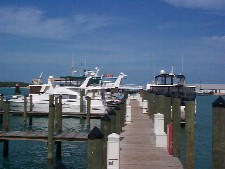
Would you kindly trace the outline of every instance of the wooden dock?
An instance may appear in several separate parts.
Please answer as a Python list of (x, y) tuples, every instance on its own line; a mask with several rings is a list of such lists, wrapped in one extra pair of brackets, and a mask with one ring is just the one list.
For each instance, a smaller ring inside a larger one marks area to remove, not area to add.
[[(81, 117), (85, 118), (87, 115), (87, 113), (77, 112), (62, 112), (62, 116), (65, 117)], [(32, 111), (28, 111), (27, 114), (28, 118), (30, 116), (36, 117), (35, 116), (39, 117), (37, 116), (48, 116), (49, 114), (48, 112), (44, 112)], [(105, 113), (91, 113), (91, 118), (102, 118), (100, 117), (104, 116)], [(24, 112), (22, 111), (9, 111), (9, 114), (14, 115), (20, 115), (22, 116)], [(2, 115), (5, 113), (2, 111), (0, 111), (0, 115)]]
[(121, 136), (120, 147), (120, 169), (184, 169), (179, 159), (169, 155), (166, 148), (160, 148), (156, 147), (153, 141), (153, 123), (147, 114), (143, 114), (141, 109), (138, 105), (137, 100), (131, 100), (132, 123), (128, 124), (124, 127), (122, 132), (120, 136)]
[[(48, 141), (48, 132), (46, 131), (11, 131), (7, 132), (0, 132), (0, 140), (25, 140), (42, 141)], [(57, 133), (59, 134), (54, 134), (54, 140), (57, 141), (87, 141), (88, 139), (88, 133)]]

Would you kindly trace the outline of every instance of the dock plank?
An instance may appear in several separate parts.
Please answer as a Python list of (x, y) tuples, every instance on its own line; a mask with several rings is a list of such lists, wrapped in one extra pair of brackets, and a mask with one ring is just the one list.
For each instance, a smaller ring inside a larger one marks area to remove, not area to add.
[[(48, 132), (46, 131), (10, 131), (8, 132), (0, 132), (0, 140), (32, 140), (43, 141), (47, 141), (48, 139)], [(54, 135), (54, 140), (57, 141), (87, 141), (88, 139), (88, 133), (59, 133)]]
[(168, 154), (166, 148), (161, 148), (155, 147), (153, 140), (153, 123), (151, 119), (149, 119), (148, 115), (142, 113), (142, 109), (138, 106), (138, 102), (136, 100), (132, 100), (131, 103), (132, 123), (128, 124), (123, 128), (123, 132), (121, 133), (120, 148), (120, 169), (177, 169), (184, 169), (179, 159), (172, 156)]

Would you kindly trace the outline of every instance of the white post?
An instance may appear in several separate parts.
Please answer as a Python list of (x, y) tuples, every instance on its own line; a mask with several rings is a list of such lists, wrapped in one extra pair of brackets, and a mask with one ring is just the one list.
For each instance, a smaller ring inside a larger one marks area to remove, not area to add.
[(156, 113), (158, 114), (154, 114), (154, 132), (164, 132), (164, 115), (160, 113)]
[(143, 105), (142, 98), (140, 94), (138, 92), (137, 97), (137, 99), (139, 103), (139, 106), (142, 107)]
[(167, 135), (164, 131), (164, 115), (159, 113), (155, 114), (154, 115), (154, 141), (156, 145), (156, 147), (167, 147)]
[(147, 100), (143, 100), (143, 114), (147, 114), (148, 103)]
[(126, 108), (126, 124), (129, 123), (131, 123), (131, 106), (127, 105)]
[(127, 106), (130, 105), (130, 98), (129, 96), (126, 100), (126, 104)]
[(116, 134), (117, 133), (113, 133), (108, 136), (107, 153), (107, 169), (119, 169), (120, 159), (120, 135)]

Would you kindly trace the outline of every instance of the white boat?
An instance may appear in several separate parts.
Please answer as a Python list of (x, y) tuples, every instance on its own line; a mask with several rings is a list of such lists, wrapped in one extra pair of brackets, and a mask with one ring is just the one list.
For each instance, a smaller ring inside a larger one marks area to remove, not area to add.
[(181, 123), (185, 123), (185, 102), (188, 100), (192, 100), (196, 102), (196, 97), (195, 86), (190, 86), (185, 84), (185, 76), (182, 74), (174, 74), (172, 69), (171, 73), (167, 73), (163, 70), (161, 70), (159, 75), (155, 76), (155, 78), (154, 83), (150, 84), (147, 84), (147, 88), (146, 89), (147, 91), (161, 95), (171, 95), (171, 97), (173, 97), (177, 96), (181, 97)]
[[(85, 90), (89, 89), (96, 83), (100, 82), (99, 76), (96, 76), (99, 70), (97, 67), (95, 71), (86, 71), (85, 74), (87, 76), (72, 77), (74, 76), (66, 76), (58, 78), (53, 78), (55, 77), (50, 76), (47, 84), (42, 84), (39, 79), (34, 81), (39, 83), (37, 83), (30, 85), (30, 95), (32, 95), (32, 111), (43, 112), (49, 112), (49, 95), (54, 95), (55, 97), (62, 96), (62, 112), (80, 112), (80, 93), (81, 89)], [(94, 98), (91, 98), (91, 113), (106, 113), (107, 108), (103, 100)], [(9, 100), (10, 102), (10, 110), (17, 111), (24, 111), (24, 96), (15, 96), (15, 98)], [(86, 108), (86, 100), (84, 95), (83, 100), (84, 105), (83, 110), (87, 109)], [(28, 103), (27, 110), (29, 109), (30, 101), (28, 96), (27, 98)]]

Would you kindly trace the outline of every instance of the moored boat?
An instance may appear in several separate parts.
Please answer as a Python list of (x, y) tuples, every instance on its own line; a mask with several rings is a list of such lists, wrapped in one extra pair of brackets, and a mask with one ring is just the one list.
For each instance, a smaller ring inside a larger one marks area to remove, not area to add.
[(147, 91), (157, 94), (162, 95), (169, 95), (172, 97), (180, 97), (181, 99), (181, 123), (185, 123), (185, 102), (188, 101), (196, 101), (196, 97), (195, 86), (190, 86), (185, 84), (185, 76), (182, 74), (174, 74), (172, 68), (172, 70), (169, 74), (167, 73), (163, 70), (161, 70), (159, 75), (155, 76), (155, 79), (153, 83), (151, 84), (147, 84), (147, 88), (146, 86)]

